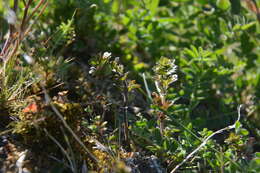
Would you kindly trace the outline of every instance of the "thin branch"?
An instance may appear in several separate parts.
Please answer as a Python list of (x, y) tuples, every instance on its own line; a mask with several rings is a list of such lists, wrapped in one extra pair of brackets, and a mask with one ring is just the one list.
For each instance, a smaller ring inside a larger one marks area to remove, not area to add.
[(128, 146), (129, 144), (129, 138), (128, 123), (128, 90), (127, 81), (122, 82), (124, 83), (124, 87), (123, 100), (124, 104), (123, 102), (124, 106), (124, 134), (125, 140), (127, 143)]
[(60, 112), (58, 110), (51, 101), (51, 99), (46, 90), (44, 86), (42, 84), (42, 88), (44, 92), (45, 98), (47, 103), (49, 103), (52, 109), (61, 121), (66, 128), (71, 134), (75, 139), (82, 147), (93, 161), (97, 163), (99, 162), (95, 156), (90, 152), (84, 144), (79, 138), (73, 131), (67, 123)]
[(152, 102), (152, 99), (150, 90), (148, 86), (145, 74), (144, 72), (142, 75), (145, 87), (147, 94), (148, 97), (150, 102)]
[(14, 0), (14, 4), (13, 8), (14, 12), (16, 12), (18, 7), (18, 0)]
[[(194, 137), (201, 142), (202, 142), (204, 141), (200, 138), (190, 130), (187, 128), (182, 124), (174, 119), (172, 119), (175, 123), (182, 127), (182, 128), (188, 132)], [(218, 153), (226, 159), (233, 163), (237, 168), (242, 169), (238, 164), (228, 157), (226, 156), (221, 152), (207, 144), (208, 147), (210, 147), (210, 149)]]
[(71, 172), (75, 172), (75, 170), (72, 160), (71, 160), (69, 155), (67, 151), (66, 152), (66, 148), (65, 150), (60, 143), (47, 131), (48, 130), (44, 128), (44, 131), (49, 138), (57, 145), (66, 157), (70, 165), (69, 167), (66, 163), (66, 165), (73, 171)]
[(186, 162), (195, 154), (202, 148), (204, 147), (211, 138), (217, 134), (224, 132), (224, 131), (234, 129), (237, 122), (240, 121), (241, 115), (240, 113), (242, 105), (239, 105), (238, 110), (238, 118), (235, 122), (234, 124), (219, 130), (213, 133), (206, 138), (203, 142), (204, 143), (202, 143), (192, 152), (179, 164), (169, 173), (173, 173), (175, 172)]
[[(25, 23), (28, 23), (32, 17), (33, 17), (36, 12), (40, 7), (41, 5), (47, 2), (48, 2), (48, 0), (41, 0), (32, 11), (31, 15), (29, 16), (27, 17), (29, 18), (27, 18)], [(46, 2), (45, 2), (45, 1), (46, 1)]]
[[(20, 39), (23, 40), (23, 37), (28, 34), (31, 29), (33, 25), (42, 14), (46, 8), (48, 4), (48, 1), (46, 1), (39, 13), (32, 24), (29, 26), (28, 27), (26, 31), (24, 33), (22, 38)], [(27, 21), (28, 20), (30, 19), (25, 20)], [(24, 22), (26, 23), (28, 22)]]
[(20, 28), (21, 32), (23, 32), (24, 28), (26, 23), (25, 22), (27, 18), (28, 11), (31, 3), (32, 3), (32, 0), (29, 0), (25, 7), (24, 13), (22, 21)]
[[(14, 25), (10, 24), (9, 25), (10, 30), (9, 28), (10, 34), (11, 38), (15, 32), (15, 28), (16, 29)], [(12, 8), (15, 13), (16, 14), (18, 6), (18, 0), (14, 0), (13, 8)]]

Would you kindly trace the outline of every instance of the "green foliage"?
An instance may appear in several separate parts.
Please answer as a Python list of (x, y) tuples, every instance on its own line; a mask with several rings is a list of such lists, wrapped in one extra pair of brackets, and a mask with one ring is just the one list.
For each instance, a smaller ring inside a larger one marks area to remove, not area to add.
[[(218, 0), (211, 1), (201, 0), (196, 1), (186, 0), (87, 0), (51, 0), (44, 11), (44, 2), (17, 1), (17, 10), (3, 7), (13, 7), (16, 1), (6, 1), (0, 8), (0, 56), (1, 60), (0, 79), (0, 118), (8, 117), (1, 124), (1, 130), (11, 129), (21, 143), (41, 148), (47, 146), (45, 155), (49, 151), (65, 163), (55, 165), (67, 171), (80, 172), (86, 168), (99, 172), (129, 172), (129, 167), (134, 169), (136, 161), (146, 168), (144, 159), (153, 155), (159, 159), (161, 165), (169, 172), (185, 161), (178, 170), (186, 172), (259, 172), (260, 168), (259, 142), (260, 138), (260, 127), (258, 123), (260, 119), (260, 54), (259, 47), (260, 39), (259, 14), (255, 14), (257, 1)], [(202, 144), (215, 131), (229, 126), (235, 122), (235, 129), (221, 133), (209, 139), (205, 145), (190, 159), (185, 159)], [(8, 23), (8, 12), (15, 14), (16, 24)], [(241, 104), (245, 105), (238, 113), (237, 108)], [(237, 114), (241, 115), (241, 119), (237, 121)]]
[(229, 0), (217, 0), (216, 4), (218, 8), (222, 9), (223, 10), (227, 10), (230, 6), (231, 5)]

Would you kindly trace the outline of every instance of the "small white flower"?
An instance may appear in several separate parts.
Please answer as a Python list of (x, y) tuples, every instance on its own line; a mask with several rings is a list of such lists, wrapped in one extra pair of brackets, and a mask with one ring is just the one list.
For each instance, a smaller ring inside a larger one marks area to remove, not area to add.
[(94, 67), (90, 67), (89, 74), (93, 74), (96, 70), (96, 68)]
[(93, 4), (89, 7), (92, 8), (97, 8), (98, 7), (97, 4)]
[(7, 15), (6, 13), (5, 18), (9, 24), (15, 25), (17, 20), (17, 18), (15, 12), (13, 10), (9, 9), (7, 12)]
[(106, 52), (103, 54), (103, 58), (106, 59), (111, 57), (111, 53), (110, 52)]
[(25, 60), (28, 64), (33, 64), (34, 63), (34, 59), (30, 56), (26, 54), (23, 55), (23, 56)]
[(178, 80), (178, 76), (179, 75), (176, 74), (172, 75), (171, 79), (172, 77), (172, 82), (174, 82)]
[(115, 62), (119, 63), (120, 57), (116, 57), (115, 60)]
[(176, 73), (177, 69), (177, 66), (173, 64), (173, 66), (167, 73), (167, 75), (170, 75)]

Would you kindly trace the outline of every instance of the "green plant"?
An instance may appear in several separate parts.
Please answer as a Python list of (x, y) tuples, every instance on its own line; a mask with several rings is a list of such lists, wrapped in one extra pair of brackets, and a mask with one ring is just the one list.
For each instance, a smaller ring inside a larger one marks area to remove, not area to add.
[[(260, 131), (258, 122), (259, 118), (260, 77), (259, 40), (259, 1), (249, 0), (244, 1), (230, 0), (199, 1), (183, 0), (170, 1), (148, 0), (62, 0), (50, 1), (15, 0), (1, 2), (0, 11), (0, 48), (1, 52), (0, 81), (0, 134), (7, 136), (18, 144), (22, 144), (38, 157), (46, 158), (47, 163), (56, 163), (47, 171), (56, 172), (85, 172), (91, 170), (98, 172), (119, 172), (142, 171), (142, 167), (161, 171), (202, 172), (259, 172), (259, 149)], [(45, 166), (34, 162), (34, 171)], [(4, 159), (4, 164), (12, 162)], [(243, 107), (235, 108), (243, 103)], [(23, 169), (20, 163), (19, 169)]]

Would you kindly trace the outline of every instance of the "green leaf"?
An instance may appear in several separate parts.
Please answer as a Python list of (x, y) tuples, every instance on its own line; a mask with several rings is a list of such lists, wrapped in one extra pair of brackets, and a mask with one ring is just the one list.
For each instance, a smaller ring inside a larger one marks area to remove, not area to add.
[(200, 56), (198, 49), (193, 45), (191, 45), (191, 48), (192, 50), (195, 55), (194, 59), (195, 58), (196, 58)]
[(255, 155), (256, 157), (260, 158), (260, 152), (256, 152)]
[(222, 9), (223, 10), (227, 10), (231, 5), (229, 1), (230, 0), (217, 0), (216, 4), (218, 8)]
[(192, 127), (192, 123), (190, 123), (187, 125), (187, 129), (192, 130), (193, 126)]
[(112, 10), (114, 13), (118, 13), (120, 8), (120, 0), (114, 0), (112, 6)]
[(251, 22), (242, 26), (241, 28), (242, 30), (246, 30), (251, 27), (255, 25), (256, 24), (255, 20), (254, 22)]
[(237, 24), (235, 24), (232, 29), (234, 30), (232, 31), (236, 31), (241, 29), (241, 25)]
[(147, 7), (150, 11), (152, 16), (155, 15), (157, 8), (159, 4), (159, 0), (147, 0), (146, 3)]
[(158, 19), (158, 22), (161, 23), (174, 23), (175, 22), (176, 23), (180, 21), (180, 19), (179, 18), (169, 17), (162, 17)]
[(255, 159), (254, 162), (258, 165), (260, 165), (260, 159)]
[(238, 120), (235, 124), (235, 129), (238, 130), (241, 126), (241, 124)]
[(240, 131), (240, 132), (243, 136), (247, 136), (249, 133), (246, 129), (242, 128)]
[(196, 53), (189, 49), (185, 49), (185, 53), (193, 58), (196, 58)]
[(167, 140), (163, 141), (163, 148), (166, 152), (168, 150), (169, 146), (169, 144)]
[(208, 0), (198, 0), (196, 1), (202, 5), (204, 5), (208, 3)]

